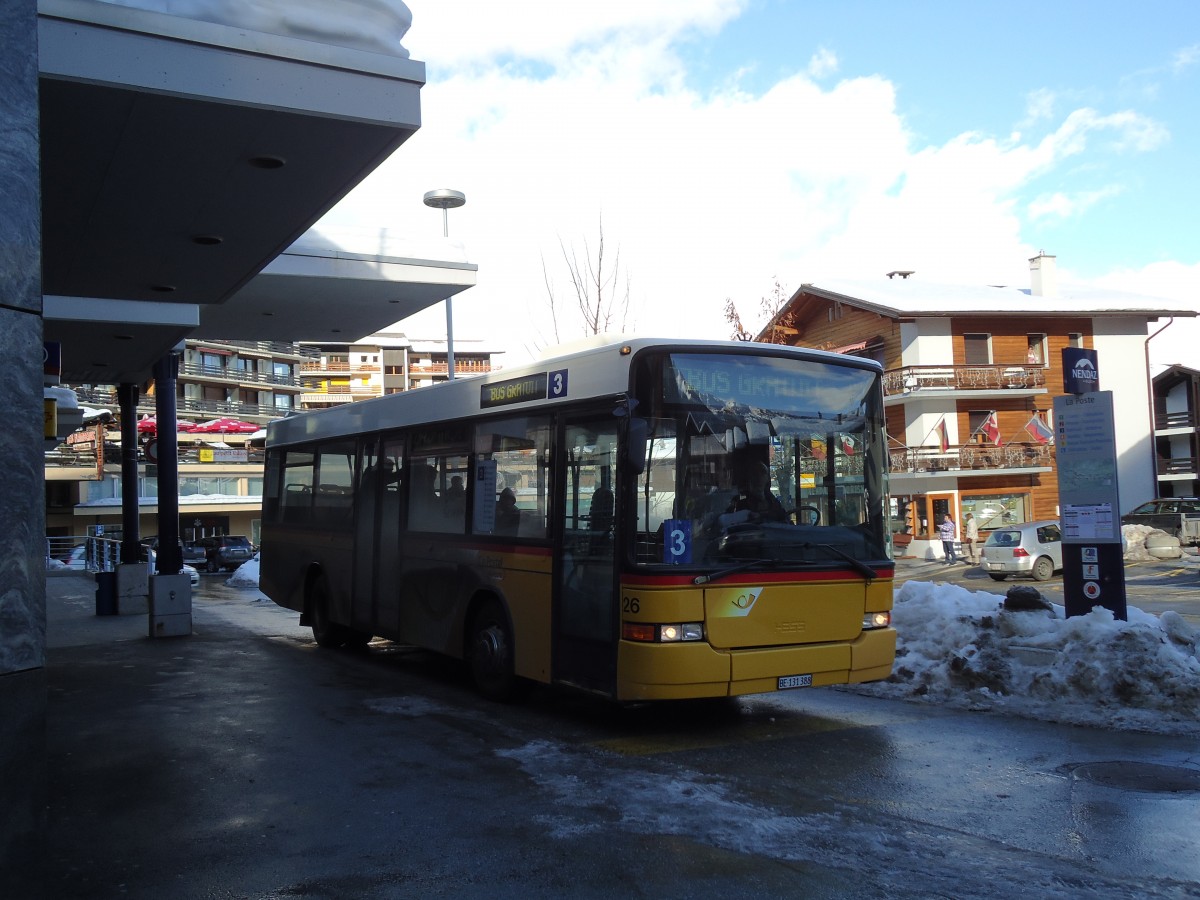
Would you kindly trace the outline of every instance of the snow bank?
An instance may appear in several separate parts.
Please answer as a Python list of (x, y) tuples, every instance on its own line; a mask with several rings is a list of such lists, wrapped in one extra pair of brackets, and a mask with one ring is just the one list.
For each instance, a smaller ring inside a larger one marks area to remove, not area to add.
[(1090, 614), (1066, 619), (1062, 607), (1036, 612), (1014, 612), (1003, 609), (1004, 597), (941, 583), (907, 582), (897, 590), (893, 621), (899, 635), (896, 664), (890, 680), (851, 688), (859, 693), (978, 710), (990, 710), (1051, 721), (1163, 733), (1194, 733), (1200, 729), (1200, 660), (1196, 659), (1199, 631), (1174, 611), (1156, 617), (1131, 606), (1127, 622), (1116, 621), (1110, 611), (1096, 607)]

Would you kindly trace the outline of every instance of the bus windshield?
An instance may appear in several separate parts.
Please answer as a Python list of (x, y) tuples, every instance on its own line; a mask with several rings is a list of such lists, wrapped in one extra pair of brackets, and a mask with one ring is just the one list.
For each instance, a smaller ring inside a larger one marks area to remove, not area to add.
[(733, 356), (715, 353), (654, 354), (635, 368), (636, 414), (649, 423), (645, 466), (634, 487), (634, 562), (647, 566), (719, 568), (743, 562), (845, 565), (886, 560), (890, 553), (884, 518), (886, 445), (879, 371), (839, 362), (766, 355)]

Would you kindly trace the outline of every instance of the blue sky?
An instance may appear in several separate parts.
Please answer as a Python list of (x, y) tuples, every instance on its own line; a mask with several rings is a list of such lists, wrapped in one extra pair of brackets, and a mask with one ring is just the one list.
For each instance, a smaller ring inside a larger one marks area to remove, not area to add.
[[(403, 44), (427, 69), (422, 130), (324, 220), (330, 226), (440, 234), (441, 215), (420, 205), (424, 191), (447, 186), (467, 193), (467, 206), (450, 213), (450, 231), (480, 268), (478, 285), (455, 300), (455, 337), (479, 337), (508, 349), (513, 364), (537, 347), (583, 333), (566, 308), (550, 323), (549, 296), (571, 301), (564, 256), (594, 257), (601, 221), (609, 260), (619, 251), (621, 290), (629, 293), (636, 330), (699, 337), (727, 337), (722, 308), (729, 297), (751, 323), (776, 280), (789, 292), (803, 282), (914, 269), (917, 278), (972, 284), (1028, 284), (1028, 258), (1041, 249), (1058, 256), (1060, 278), (1200, 304), (1200, 177), (1200, 3), (978, 3), (761, 0), (616, 0), (603, 4), (466, 0), (408, 0), (414, 22)], [(445, 334), (440, 309), (405, 325), (414, 338)]]

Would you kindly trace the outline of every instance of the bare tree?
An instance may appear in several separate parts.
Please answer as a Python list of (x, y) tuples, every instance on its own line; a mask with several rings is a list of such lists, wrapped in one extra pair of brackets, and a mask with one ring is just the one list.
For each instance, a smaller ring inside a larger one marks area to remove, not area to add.
[[(764, 328), (765, 332), (761, 338), (764, 342), (779, 343), (780, 329), (792, 323), (783, 321), (789, 315), (779, 316), (788, 299), (788, 292), (778, 279), (775, 279), (771, 292), (760, 299), (760, 312), (765, 321)], [(754, 340), (754, 334), (745, 327), (733, 299), (726, 297), (724, 312), (725, 321), (733, 327), (731, 337), (736, 340)]]
[(726, 321), (733, 327), (731, 338), (735, 340), (748, 341), (752, 339), (752, 335), (743, 325), (742, 321), (734, 303), (731, 298), (727, 297), (725, 303), (724, 313)]
[(542, 258), (543, 275), (548, 298), (554, 343), (563, 340), (562, 331), (573, 319), (581, 324), (584, 336), (625, 330), (629, 323), (631, 284), (628, 274), (621, 271), (619, 249), (609, 257), (607, 249), (601, 215), (595, 249), (584, 238), (582, 258), (573, 245), (568, 248), (560, 238), (560, 246), (574, 300), (574, 307), (559, 297), (544, 258)]

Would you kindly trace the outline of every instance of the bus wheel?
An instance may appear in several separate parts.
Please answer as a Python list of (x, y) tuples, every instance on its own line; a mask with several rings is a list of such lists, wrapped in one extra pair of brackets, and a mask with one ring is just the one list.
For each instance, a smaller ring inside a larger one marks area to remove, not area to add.
[(472, 617), (467, 644), (467, 661), (472, 678), (477, 688), (485, 697), (495, 700), (510, 700), (515, 696), (518, 680), (514, 674), (513, 645), (511, 633), (502, 607), (492, 600), (481, 606)]
[(308, 600), (311, 626), (316, 643), (323, 648), (335, 648), (343, 646), (348, 640), (347, 629), (331, 621), (329, 614), (330, 599), (328, 585), (323, 576), (316, 579), (310, 588)]

